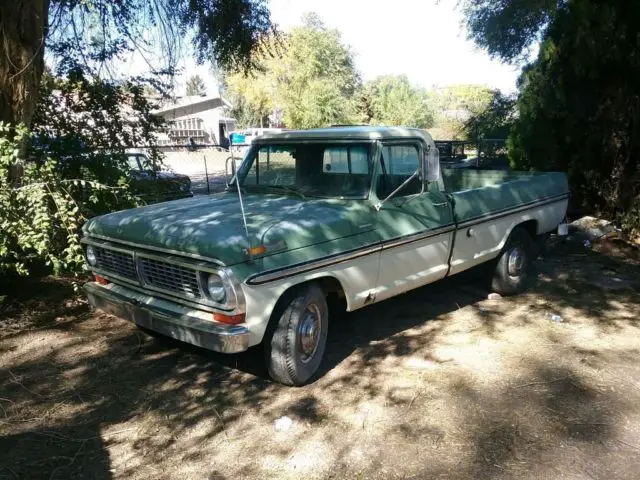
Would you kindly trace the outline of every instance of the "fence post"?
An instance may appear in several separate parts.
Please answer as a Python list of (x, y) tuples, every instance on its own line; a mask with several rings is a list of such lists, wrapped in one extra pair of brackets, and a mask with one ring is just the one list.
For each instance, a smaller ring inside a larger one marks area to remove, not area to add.
[(207, 164), (206, 155), (203, 155), (205, 171), (205, 177), (207, 185), (207, 193), (209, 196), (210, 192), (210, 189), (208, 173)]

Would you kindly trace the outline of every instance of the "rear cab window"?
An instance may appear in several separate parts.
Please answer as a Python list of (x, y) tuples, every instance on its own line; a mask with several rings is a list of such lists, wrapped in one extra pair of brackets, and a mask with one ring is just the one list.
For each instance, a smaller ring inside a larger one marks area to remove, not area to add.
[(328, 174), (359, 174), (368, 175), (369, 171), (368, 159), (369, 155), (368, 148), (364, 146), (337, 146), (335, 147), (329, 147), (325, 149), (323, 157), (323, 171)]

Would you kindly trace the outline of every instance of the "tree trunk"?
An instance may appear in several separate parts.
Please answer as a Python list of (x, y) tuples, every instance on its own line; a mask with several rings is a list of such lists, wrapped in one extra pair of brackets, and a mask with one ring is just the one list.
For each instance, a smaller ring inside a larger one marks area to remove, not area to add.
[(29, 126), (33, 115), (44, 65), (44, 56), (45, 44), (48, 27), (48, 16), (49, 0), (1, 0), (0, 5), (0, 121), (13, 124), (23, 123)]

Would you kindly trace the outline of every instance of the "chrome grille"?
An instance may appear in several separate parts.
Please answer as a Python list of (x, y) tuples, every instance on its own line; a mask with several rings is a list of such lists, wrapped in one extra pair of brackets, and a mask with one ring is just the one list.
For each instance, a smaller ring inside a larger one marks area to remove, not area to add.
[(133, 255), (131, 254), (120, 252), (99, 247), (95, 247), (94, 251), (95, 251), (98, 263), (98, 267), (108, 273), (113, 273), (126, 278), (137, 280), (136, 270)]
[(140, 272), (144, 282), (149, 286), (184, 295), (191, 297), (198, 298), (202, 296), (198, 287), (197, 272), (193, 269), (177, 265), (154, 259), (139, 257), (139, 262)]

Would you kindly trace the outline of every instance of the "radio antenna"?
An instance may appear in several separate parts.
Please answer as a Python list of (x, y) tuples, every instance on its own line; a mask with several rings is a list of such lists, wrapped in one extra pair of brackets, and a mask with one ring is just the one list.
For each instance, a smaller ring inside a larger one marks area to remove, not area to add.
[(248, 230), (247, 222), (244, 208), (241, 188), (239, 182), (238, 171), (235, 167), (235, 158), (232, 160), (235, 172), (235, 181), (237, 188), (239, 199), (242, 217), (248, 246), (247, 251), (251, 260), (253, 260), (252, 248)]

